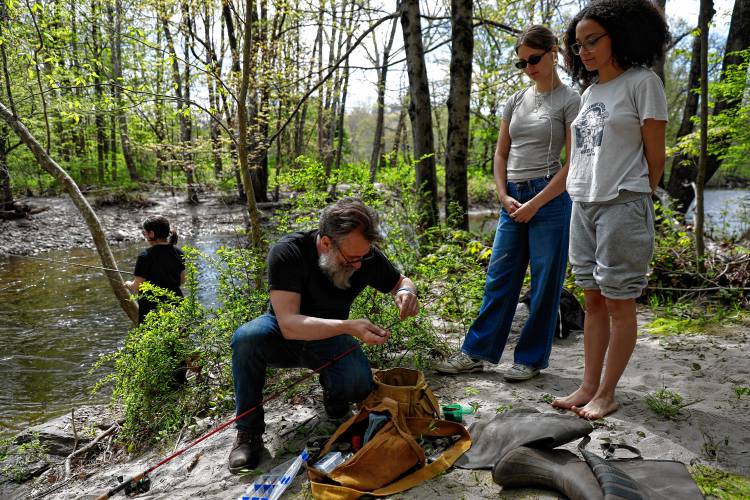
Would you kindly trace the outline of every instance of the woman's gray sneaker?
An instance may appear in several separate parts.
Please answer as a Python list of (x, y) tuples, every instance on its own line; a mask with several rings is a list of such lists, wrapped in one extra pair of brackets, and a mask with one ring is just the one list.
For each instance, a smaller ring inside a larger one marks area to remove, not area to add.
[(435, 366), (436, 371), (441, 373), (452, 374), (479, 372), (483, 371), (484, 363), (482, 360), (475, 360), (464, 353), (460, 352), (443, 361), (437, 363)]
[(536, 376), (540, 373), (539, 369), (527, 365), (514, 363), (510, 369), (504, 373), (504, 379), (508, 381), (523, 381), (528, 380)]

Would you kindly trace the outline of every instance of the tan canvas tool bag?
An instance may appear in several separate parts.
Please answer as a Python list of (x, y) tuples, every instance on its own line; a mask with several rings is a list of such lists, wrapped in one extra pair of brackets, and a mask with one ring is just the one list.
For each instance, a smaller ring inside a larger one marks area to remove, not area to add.
[(425, 417), (436, 418), (440, 417), (439, 406), (437, 399), (427, 384), (424, 375), (421, 371), (405, 368), (394, 368), (385, 370), (379, 370), (374, 373), (375, 390), (363, 401), (362, 406), (372, 406), (387, 398), (393, 399), (398, 403), (400, 412), (405, 418), (416, 417)]
[[(374, 496), (387, 496), (406, 490), (447, 470), (472, 444), (465, 428), (460, 424), (429, 418), (403, 418), (398, 402), (386, 397), (380, 403), (373, 406), (365, 406), (355, 415), (339, 427), (320, 452), (320, 457), (331, 451), (335, 444), (346, 441), (366, 428), (371, 412), (388, 416), (388, 420), (379, 431), (350, 458), (327, 474), (315, 469), (312, 463), (306, 465), (314, 498), (337, 500), (354, 500), (366, 494)], [(460, 437), (431, 463), (426, 463), (424, 451), (415, 438), (449, 438), (456, 435)]]

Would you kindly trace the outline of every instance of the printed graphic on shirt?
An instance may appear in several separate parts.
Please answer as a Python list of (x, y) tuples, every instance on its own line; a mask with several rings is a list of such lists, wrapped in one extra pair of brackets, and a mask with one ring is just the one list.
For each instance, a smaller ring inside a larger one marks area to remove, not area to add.
[(603, 102), (598, 102), (591, 105), (581, 114), (580, 119), (574, 123), (576, 148), (581, 155), (593, 156), (595, 153), (595, 148), (601, 146), (605, 122), (609, 115)]

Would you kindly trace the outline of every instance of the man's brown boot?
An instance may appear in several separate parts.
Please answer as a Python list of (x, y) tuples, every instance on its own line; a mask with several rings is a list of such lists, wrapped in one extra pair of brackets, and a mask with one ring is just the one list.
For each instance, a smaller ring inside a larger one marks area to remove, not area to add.
[(245, 431), (237, 431), (236, 437), (231, 451), (229, 457), (229, 469), (231, 473), (235, 474), (245, 470), (251, 470), (256, 468), (259, 464), (263, 447), (262, 435)]

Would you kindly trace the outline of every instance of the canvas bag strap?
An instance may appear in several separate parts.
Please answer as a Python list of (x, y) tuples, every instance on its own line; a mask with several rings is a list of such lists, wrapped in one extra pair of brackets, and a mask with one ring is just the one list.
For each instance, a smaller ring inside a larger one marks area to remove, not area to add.
[(459, 457), (471, 447), (471, 440), (466, 428), (457, 423), (426, 418), (409, 418), (405, 420), (412, 434), (428, 428), (431, 435), (445, 437), (459, 434), (460, 438), (434, 461), (389, 485), (372, 491), (361, 491), (346, 487), (337, 485), (318, 483), (311, 480), (311, 487), (314, 498), (324, 498), (328, 500), (354, 500), (366, 495), (380, 497), (392, 495), (409, 489), (437, 476), (451, 467)]

